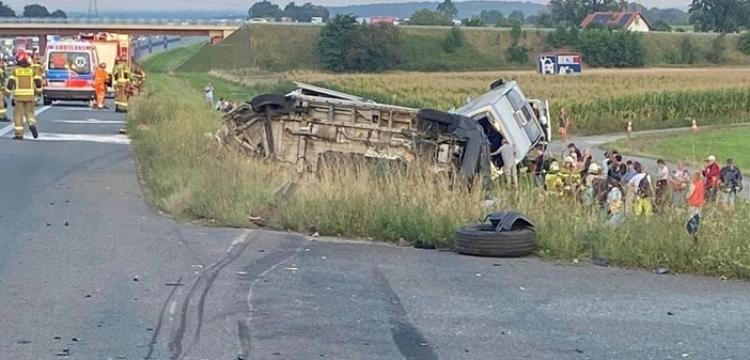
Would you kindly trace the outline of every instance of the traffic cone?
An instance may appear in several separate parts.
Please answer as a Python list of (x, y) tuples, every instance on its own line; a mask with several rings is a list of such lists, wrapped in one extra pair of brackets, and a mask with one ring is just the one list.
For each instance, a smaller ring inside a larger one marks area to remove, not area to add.
[(693, 132), (694, 130), (694, 132), (698, 130), (698, 127), (697, 122), (695, 118), (692, 118), (692, 123), (691, 128)]

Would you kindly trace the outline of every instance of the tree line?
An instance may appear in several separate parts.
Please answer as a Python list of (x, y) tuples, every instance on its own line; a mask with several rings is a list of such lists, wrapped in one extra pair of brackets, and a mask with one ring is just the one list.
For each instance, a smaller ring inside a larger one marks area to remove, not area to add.
[[(20, 17), (41, 18), (67, 18), (67, 14), (62, 10), (58, 9), (50, 12), (47, 7), (39, 4), (29, 4), (24, 7)], [(9, 6), (0, 1), (0, 17), (19, 17), (15, 10), (14, 10)]]

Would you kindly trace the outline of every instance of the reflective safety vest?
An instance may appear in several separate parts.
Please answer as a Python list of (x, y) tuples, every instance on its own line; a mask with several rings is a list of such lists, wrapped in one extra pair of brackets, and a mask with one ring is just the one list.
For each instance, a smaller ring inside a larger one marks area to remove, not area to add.
[(29, 67), (18, 67), (14, 69), (9, 80), (13, 80), (15, 84), (14, 88), (12, 91), (13, 96), (16, 101), (35, 101), (36, 86), (35, 85), (35, 78), (40, 78), (35, 73), (33, 68)]
[(126, 67), (121, 65), (116, 65), (113, 71), (113, 79), (118, 83), (125, 83), (129, 81), (130, 79), (130, 73), (128, 69)]
[(44, 74), (43, 65), (42, 63), (38, 61), (34, 61), (31, 65), (35, 73), (35, 75), (42, 77)]

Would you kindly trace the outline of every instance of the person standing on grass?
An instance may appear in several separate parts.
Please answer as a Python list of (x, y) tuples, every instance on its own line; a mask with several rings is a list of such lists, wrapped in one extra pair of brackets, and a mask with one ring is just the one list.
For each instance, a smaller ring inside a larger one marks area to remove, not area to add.
[(710, 154), (706, 159), (703, 169), (702, 173), (705, 179), (705, 189), (709, 200), (712, 201), (716, 200), (716, 194), (719, 182), (720, 172), (720, 168), (716, 162), (716, 157)]
[(721, 196), (721, 201), (727, 209), (733, 208), (734, 202), (738, 191), (741, 191), (743, 178), (741, 172), (734, 164), (733, 159), (730, 158), (726, 160), (726, 166), (720, 170), (720, 187), (722, 191)]
[(686, 197), (688, 185), (691, 179), (690, 173), (685, 169), (684, 162), (678, 162), (677, 167), (672, 173), (670, 178), (672, 185), (672, 203), (675, 207), (684, 204)]
[(541, 188), (544, 184), (544, 171), (545, 155), (543, 147), (538, 144), (535, 148), (536, 155), (533, 164), (533, 170), (534, 182), (537, 187)]
[(561, 108), (560, 112), (559, 121), (559, 125), (558, 132), (560, 133), (562, 142), (567, 143), (568, 138), (567, 133), (567, 129), (569, 126), (569, 120), (567, 112), (565, 108)]
[(516, 151), (515, 146), (510, 144), (507, 139), (502, 139), (501, 146), (494, 152), (489, 155), (494, 156), (500, 155), (503, 162), (503, 172), (508, 184), (515, 187), (518, 182), (518, 176), (516, 164)]
[(688, 234), (692, 236), (694, 241), (697, 241), (697, 234), (702, 215), (702, 208), (704, 204), (706, 187), (703, 181), (703, 173), (699, 171), (694, 173), (691, 184), (689, 186), (687, 197), (687, 201), (689, 217), (686, 227)]
[(205, 96), (207, 103), (209, 107), (210, 108), (214, 106), (214, 88), (210, 81), (208, 82), (204, 88)]
[(625, 221), (625, 217), (622, 194), (620, 187), (619, 181), (610, 178), (605, 181), (607, 181), (609, 190), (607, 194), (606, 202), (607, 210), (609, 217), (606, 223), (611, 226), (616, 227)]
[(657, 161), (657, 172), (656, 191), (654, 201), (657, 208), (657, 212), (662, 210), (661, 208), (663, 204), (669, 189), (669, 170), (664, 160), (659, 158)]

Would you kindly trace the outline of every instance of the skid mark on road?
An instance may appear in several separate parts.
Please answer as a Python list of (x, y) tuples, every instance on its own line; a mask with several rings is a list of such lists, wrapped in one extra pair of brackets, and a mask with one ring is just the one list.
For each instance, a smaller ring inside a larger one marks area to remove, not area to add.
[(246, 230), (236, 238), (234, 240), (227, 250), (224, 256), (217, 262), (208, 267), (199, 277), (195, 282), (183, 300), (179, 315), (178, 326), (173, 333), (169, 345), (169, 351), (171, 355), (171, 359), (178, 360), (183, 359), (189, 351), (185, 351), (184, 336), (187, 330), (190, 302), (202, 285), (203, 287), (199, 300), (197, 311), (195, 315), (196, 328), (191, 345), (195, 345), (200, 339), (206, 298), (216, 278), (222, 269), (229, 265), (239, 257), (249, 244), (253, 234), (250, 230)]
[(390, 305), (390, 313), (389, 320), (392, 338), (402, 356), (406, 359), (437, 360), (438, 356), (422, 334), (408, 319), (408, 315), (398, 296), (390, 285), (387, 279), (380, 269), (376, 266), (372, 271), (374, 279), (374, 283), (385, 296)]

